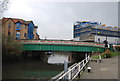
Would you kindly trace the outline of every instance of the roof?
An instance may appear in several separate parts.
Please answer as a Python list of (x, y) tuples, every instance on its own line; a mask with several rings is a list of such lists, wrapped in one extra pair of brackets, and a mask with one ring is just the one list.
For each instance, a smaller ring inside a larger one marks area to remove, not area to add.
[(9, 20), (10, 19), (15, 23), (19, 22), (23, 24), (28, 24), (32, 22), (33, 24), (33, 21), (27, 21), (22, 19), (12, 18), (5, 18), (4, 16), (3, 21), (5, 22)]
[(12, 19), (14, 22), (15, 23), (19, 22), (22, 23), (24, 22), (20, 19)]
[(10, 18), (3, 18), (2, 21), (5, 22)]

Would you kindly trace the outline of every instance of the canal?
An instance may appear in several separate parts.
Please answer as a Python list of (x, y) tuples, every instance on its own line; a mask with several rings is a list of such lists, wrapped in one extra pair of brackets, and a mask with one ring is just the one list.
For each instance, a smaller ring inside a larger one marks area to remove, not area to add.
[(38, 59), (33, 59), (32, 55), (30, 55), (26, 58), (28, 59), (23, 59), (19, 61), (6, 62), (2, 64), (2, 78), (5, 79), (49, 79), (56, 75), (62, 71), (65, 69), (63, 69), (64, 67), (64, 61), (67, 61), (69, 63), (69, 67), (72, 63), (73, 65), (73, 59), (71, 59), (72, 57), (71, 58), (72, 53), (70, 52), (53, 52), (50, 54), (49, 54), (45, 52), (44, 53), (44, 58), (42, 55), (41, 59), (42, 57), (42, 60)]
[[(5, 79), (49, 79), (53, 77), (65, 69), (63, 69), (64, 67), (64, 61), (68, 62), (68, 66), (69, 66), (76, 62), (76, 60), (78, 61), (82, 60), (84, 55), (85, 54), (76, 53), (76, 54), (72, 52), (53, 52), (49, 51), (52, 53), (46, 52), (40, 52), (32, 51), (32, 53), (28, 52), (27, 58), (24, 58), (24, 60), (22, 55), (22, 60), (9, 62), (3, 62), (2, 65), (2, 78)], [(82, 54), (83, 56), (81, 56)]]

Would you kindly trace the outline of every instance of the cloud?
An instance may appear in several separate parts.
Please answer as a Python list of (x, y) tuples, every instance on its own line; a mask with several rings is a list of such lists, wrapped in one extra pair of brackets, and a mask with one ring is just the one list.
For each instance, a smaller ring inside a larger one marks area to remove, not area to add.
[(26, 0), (12, 0), (11, 5), (9, 9), (6, 13), (5, 16), (8, 17), (12, 17), (21, 18), (27, 20), (34, 20), (32, 21), (36, 24), (35, 25), (39, 26), (38, 31), (39, 34), (41, 38), (43, 38), (47, 37), (49, 39), (53, 39), (51, 38), (58, 39), (72, 39), (73, 31), (73, 23), (78, 20), (86, 20), (99, 21), (108, 25), (117, 25), (117, 19), (118, 15), (117, 10), (117, 3), (113, 2), (77, 2), (42, 2), (42, 3), (38, 0), (30, 0), (32, 1)]

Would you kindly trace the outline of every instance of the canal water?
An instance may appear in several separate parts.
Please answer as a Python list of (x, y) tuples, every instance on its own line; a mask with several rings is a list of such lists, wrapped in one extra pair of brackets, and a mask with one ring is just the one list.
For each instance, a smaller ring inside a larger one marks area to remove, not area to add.
[(47, 61), (45, 62), (40, 60), (36, 60), (31, 58), (26, 60), (23, 60), (15, 62), (16, 61), (12, 62), (7, 62), (2, 64), (2, 78), (5, 79), (49, 79), (56, 75), (65, 69), (62, 68), (64, 68), (64, 64), (63, 66), (64, 61), (68, 61), (66, 62), (70, 63), (70, 57), (71, 53), (69, 52), (52, 52), (52, 54), (48, 55), (46, 55), (47, 59), (46, 57)]

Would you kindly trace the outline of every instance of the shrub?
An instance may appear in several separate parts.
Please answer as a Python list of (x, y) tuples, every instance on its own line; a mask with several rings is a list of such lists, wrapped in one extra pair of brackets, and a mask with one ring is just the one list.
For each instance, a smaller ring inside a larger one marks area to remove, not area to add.
[(111, 52), (108, 48), (106, 51), (102, 53), (102, 57), (106, 58), (110, 58), (111, 56)]
[(23, 52), (23, 48), (22, 50), (23, 46), (23, 45), (17, 42), (11, 37), (5, 38), (3, 35), (2, 38), (2, 54), (3, 58), (8, 58), (12, 56), (18, 56)]

